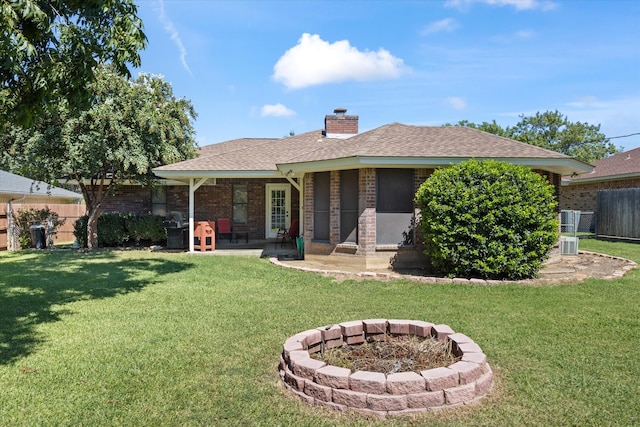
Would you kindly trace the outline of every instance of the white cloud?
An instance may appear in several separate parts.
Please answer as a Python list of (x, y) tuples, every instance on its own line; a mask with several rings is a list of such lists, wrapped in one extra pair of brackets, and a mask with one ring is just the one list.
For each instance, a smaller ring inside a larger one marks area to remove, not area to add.
[(519, 30), (514, 33), (507, 35), (496, 36), (492, 38), (495, 42), (502, 43), (512, 43), (515, 41), (527, 40), (532, 39), (536, 37), (536, 33), (534, 31), (526, 30)]
[(287, 117), (295, 115), (295, 112), (289, 109), (280, 103), (269, 105), (264, 105), (261, 109), (261, 116), (264, 117), (270, 116), (273, 117)]
[(170, 19), (166, 16), (164, 8), (164, 0), (158, 0), (158, 7), (155, 9), (158, 14), (158, 17), (162, 24), (164, 28), (164, 30), (168, 32), (172, 41), (176, 44), (180, 53), (180, 60), (184, 69), (192, 76), (192, 72), (190, 69), (186, 60), (187, 51), (178, 32), (173, 23)]
[(298, 89), (311, 86), (353, 80), (359, 81), (398, 78), (407, 69), (401, 59), (395, 57), (386, 50), (382, 48), (375, 52), (367, 51), (360, 51), (356, 48), (351, 46), (348, 40), (343, 40), (332, 43), (322, 40), (319, 35), (304, 33), (299, 40), (297, 45), (287, 50), (274, 66), (273, 80), (283, 83), (288, 89)]
[(452, 107), (457, 110), (463, 110), (466, 108), (467, 104), (465, 100), (463, 98), (459, 97), (449, 97), (445, 99), (446, 104)]
[(447, 0), (445, 3), (445, 7), (451, 7), (459, 9), (467, 9), (474, 3), (478, 3), (487, 4), (493, 6), (511, 6), (518, 10), (530, 10), (539, 9), (545, 11), (553, 10), (558, 6), (555, 2), (548, 0)]
[(451, 18), (447, 18), (437, 21), (433, 22), (426, 26), (421, 32), (422, 35), (426, 35), (445, 31), (447, 32), (451, 32), (459, 28), (459, 24), (455, 19)]

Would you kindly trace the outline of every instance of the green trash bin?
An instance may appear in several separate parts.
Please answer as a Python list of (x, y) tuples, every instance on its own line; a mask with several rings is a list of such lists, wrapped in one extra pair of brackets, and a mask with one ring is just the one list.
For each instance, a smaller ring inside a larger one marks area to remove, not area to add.
[(298, 256), (300, 260), (304, 259), (304, 241), (303, 236), (298, 236), (296, 240), (297, 249), (298, 253)]

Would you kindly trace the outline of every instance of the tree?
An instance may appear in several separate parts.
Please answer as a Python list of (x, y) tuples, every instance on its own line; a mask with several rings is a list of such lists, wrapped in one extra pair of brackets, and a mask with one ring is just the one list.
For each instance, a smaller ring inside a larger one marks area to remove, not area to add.
[[(489, 133), (494, 134), (499, 136), (508, 137), (506, 130), (496, 123), (495, 119), (491, 123), (485, 122), (478, 124), (473, 123), (466, 120), (462, 120), (453, 125), (454, 126), (461, 126), (468, 127), (480, 130)], [(448, 123), (444, 125), (446, 126), (453, 126), (452, 125)]]
[(152, 168), (194, 157), (197, 153), (192, 122), (196, 114), (189, 100), (174, 98), (171, 86), (160, 77), (143, 74), (133, 81), (121, 77), (110, 67), (100, 67), (95, 81), (90, 87), (94, 104), (85, 110), (75, 113), (65, 108), (64, 103), (59, 104), (56, 110), (37, 120), (31, 130), (11, 126), (0, 138), (7, 152), (2, 161), (8, 168), (31, 178), (59, 185), (61, 180), (65, 179), (77, 182), (84, 197), (89, 218), (87, 228), (89, 249), (97, 246), (97, 222), (101, 209), (101, 203), (109, 192), (126, 181), (136, 182), (144, 185), (153, 185), (154, 179)]
[(419, 228), (423, 237), (424, 251), (434, 267), (446, 275), (457, 277), (516, 280), (534, 277), (558, 237), (557, 204), (554, 194), (554, 187), (541, 176), (526, 167), (493, 160), (470, 160), (453, 166), (437, 170), (419, 187), (415, 199), (421, 210)]
[(475, 124), (466, 120), (459, 121), (455, 126), (466, 126), (497, 135), (502, 136), (565, 154), (588, 163), (604, 158), (619, 151), (600, 130), (600, 125), (591, 125), (587, 123), (575, 122), (570, 122), (567, 117), (557, 111), (538, 112), (532, 117), (521, 116), (521, 121), (514, 126), (503, 128), (494, 121), (490, 123)]
[(525, 117), (512, 128), (508, 130), (510, 137), (517, 140), (565, 154), (588, 163), (601, 159), (618, 152), (614, 144), (609, 141), (604, 134), (600, 132), (600, 125), (592, 125), (580, 122), (570, 122), (567, 117), (557, 111), (538, 112), (532, 117)]
[(0, 93), (0, 118), (25, 125), (32, 124), (36, 116), (45, 112), (50, 105), (57, 105), (60, 99), (66, 99), (71, 109), (86, 108), (89, 104), (91, 95), (87, 85), (95, 79), (94, 71), (98, 64), (111, 64), (118, 74), (129, 77), (128, 65), (140, 66), (139, 51), (146, 47), (146, 37), (142, 31), (142, 22), (136, 15), (137, 9), (132, 0), (0, 0)]

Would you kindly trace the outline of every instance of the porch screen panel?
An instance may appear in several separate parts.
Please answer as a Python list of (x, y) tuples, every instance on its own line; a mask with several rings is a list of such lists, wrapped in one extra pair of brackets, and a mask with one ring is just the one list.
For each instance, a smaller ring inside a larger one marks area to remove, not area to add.
[(313, 239), (317, 241), (329, 241), (330, 221), (330, 172), (320, 172), (314, 174), (314, 223), (313, 227), (314, 231)]
[(357, 234), (358, 216), (359, 212), (358, 208), (359, 192), (359, 170), (345, 170), (340, 172), (340, 242), (357, 243)]
[(406, 240), (404, 233), (412, 232), (411, 220), (413, 216), (414, 180), (414, 169), (376, 169), (376, 245), (400, 245)]

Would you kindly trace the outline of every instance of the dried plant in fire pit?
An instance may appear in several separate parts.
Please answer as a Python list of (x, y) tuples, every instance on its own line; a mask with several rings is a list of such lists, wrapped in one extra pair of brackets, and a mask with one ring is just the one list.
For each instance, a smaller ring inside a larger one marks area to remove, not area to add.
[(373, 339), (369, 338), (365, 343), (357, 345), (345, 345), (315, 353), (311, 356), (330, 365), (351, 369), (352, 372), (359, 371), (368, 371), (389, 374), (401, 372), (414, 372), (418, 373), (433, 368), (449, 366), (461, 359), (453, 354), (451, 341), (439, 341), (433, 338), (424, 338), (412, 335), (391, 336), (385, 334), (381, 338)]

